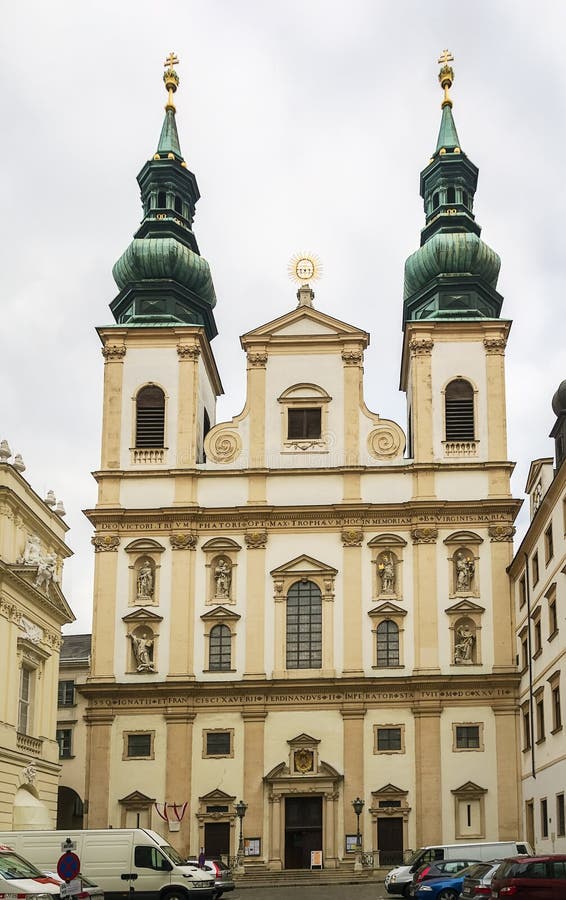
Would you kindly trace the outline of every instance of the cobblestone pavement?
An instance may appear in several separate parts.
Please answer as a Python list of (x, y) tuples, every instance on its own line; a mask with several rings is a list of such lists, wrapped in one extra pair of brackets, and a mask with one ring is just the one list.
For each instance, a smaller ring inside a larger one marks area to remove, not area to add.
[(371, 884), (344, 884), (301, 886), (292, 886), (261, 888), (237, 888), (233, 893), (224, 895), (224, 900), (383, 900), (388, 896), (382, 883), (375, 883)]

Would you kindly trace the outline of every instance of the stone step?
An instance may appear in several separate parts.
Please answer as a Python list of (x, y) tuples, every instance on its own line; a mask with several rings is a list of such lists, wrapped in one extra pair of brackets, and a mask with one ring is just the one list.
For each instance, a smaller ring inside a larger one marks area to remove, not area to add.
[(346, 868), (315, 870), (289, 870), (275, 871), (263, 869), (259, 869), (239, 875), (235, 874), (234, 879), (238, 887), (268, 887), (277, 885), (284, 886), (302, 886), (306, 884), (318, 885), (333, 884), (339, 884), (374, 883), (383, 882), (389, 868), (377, 869), (365, 869), (360, 872), (354, 872), (353, 867)]

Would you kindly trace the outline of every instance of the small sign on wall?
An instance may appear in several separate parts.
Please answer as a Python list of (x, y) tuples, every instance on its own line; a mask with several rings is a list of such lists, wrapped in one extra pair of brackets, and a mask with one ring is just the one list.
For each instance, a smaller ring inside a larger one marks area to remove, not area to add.
[(312, 850), (310, 854), (310, 869), (317, 869), (315, 868), (323, 869), (323, 857), (322, 850)]

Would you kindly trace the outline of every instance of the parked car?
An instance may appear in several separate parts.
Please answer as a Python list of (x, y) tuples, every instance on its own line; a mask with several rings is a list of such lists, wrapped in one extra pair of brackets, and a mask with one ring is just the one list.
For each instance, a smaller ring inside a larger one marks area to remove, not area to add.
[(464, 879), (460, 896), (462, 900), (484, 900), (485, 897), (491, 897), (491, 885), (493, 877), (503, 860), (499, 859), (486, 862), (480, 862), (470, 868)]
[(547, 856), (516, 857), (503, 860), (494, 875), (491, 888), (491, 895), (493, 899), (513, 897), (517, 900), (563, 900), (566, 896), (566, 855), (545, 855)]
[[(235, 886), (231, 869), (220, 860), (205, 860), (203, 870), (209, 872), (215, 876), (215, 889), (214, 900), (218, 900), (223, 894), (234, 890)], [(186, 861), (190, 865), (198, 866), (198, 860), (191, 859)]]
[[(81, 892), (72, 896), (80, 900), (104, 900), (104, 893), (101, 887), (96, 884), (85, 876), (81, 874), (78, 877), (81, 883)], [(63, 881), (56, 872), (47, 871), (43, 874), (49, 878), (53, 879), (58, 885), (63, 885)]]
[(27, 860), (15, 852), (9, 845), (0, 845), (0, 896), (24, 897), (30, 900), (53, 900), (54, 896), (59, 898), (60, 880), (53, 879), (43, 873)]
[(445, 875), (455, 875), (464, 869), (479, 861), (476, 859), (449, 859), (423, 864), (414, 874), (411, 889), (411, 896), (414, 896), (417, 889), (422, 882)]
[(460, 896), (464, 878), (469, 870), (469, 866), (456, 874), (450, 875), (446, 874), (421, 883), (417, 885), (414, 897), (418, 900), (457, 900)]

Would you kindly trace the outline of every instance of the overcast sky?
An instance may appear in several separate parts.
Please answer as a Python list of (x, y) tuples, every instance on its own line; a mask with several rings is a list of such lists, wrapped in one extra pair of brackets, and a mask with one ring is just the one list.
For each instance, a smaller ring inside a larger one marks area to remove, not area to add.
[(481, 170), (474, 209), (485, 241), (503, 258), (498, 288), (505, 298), (501, 315), (514, 321), (507, 352), (509, 456), (517, 462), (513, 494), (522, 497), (530, 459), (551, 454), (552, 395), (566, 374), (564, 346), (564, 210), (566, 206), (566, 3), (486, 0), (451, 4), (404, 0), (197, 0), (79, 0), (4, 0), (0, 36), (1, 302), (2, 306), (0, 434), (27, 463), (26, 478), (42, 497), (50, 487), (65, 503), (74, 558), (66, 563), (63, 589), (77, 617), (72, 631), (90, 631), (93, 560), (90, 526), (80, 510), (95, 505), (96, 487), (90, 473), (99, 466), (103, 359), (95, 327), (113, 322), (108, 305), (118, 292), (110, 273), (142, 217), (136, 174), (156, 149), (166, 97), (162, 82), (163, 60), (171, 49), (178, 54), (177, 120), (183, 153), (200, 186), (194, 233), (210, 264), (217, 293), (215, 355), (226, 392), (218, 407), (219, 421), (240, 412), (244, 401), (245, 362), (238, 335), (295, 307), (295, 287), (287, 276), (288, 261), (297, 251), (312, 250), (323, 260), (324, 276), (316, 286), (316, 307), (371, 332), (365, 367), (366, 401), (371, 409), (405, 426), (405, 401), (398, 389), (404, 259), (417, 248), (424, 221), (418, 176), (434, 149), (440, 120), (439, 53), (447, 46), (455, 55), (454, 114), (462, 148)]

